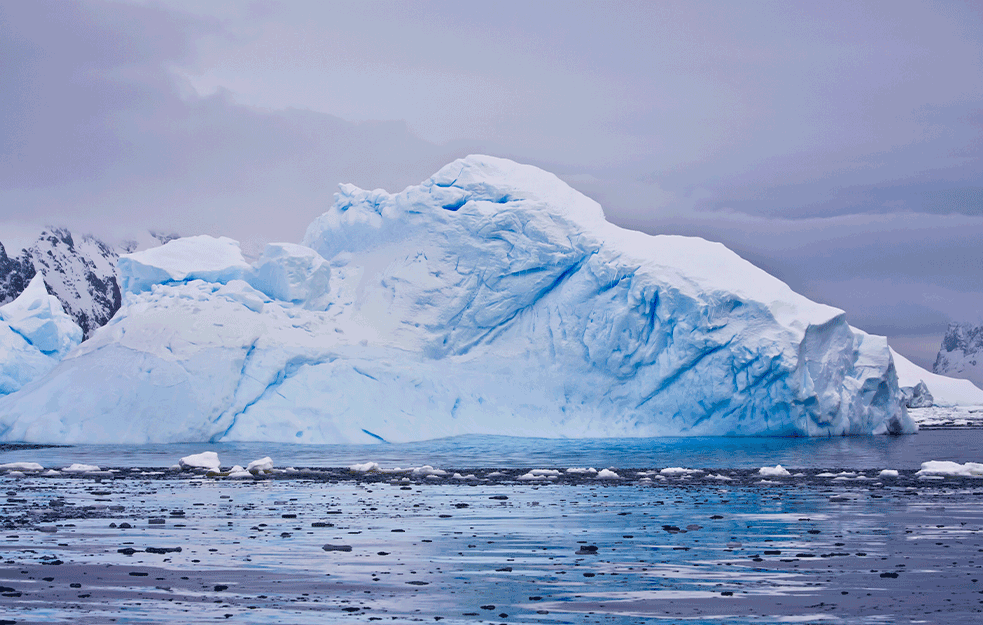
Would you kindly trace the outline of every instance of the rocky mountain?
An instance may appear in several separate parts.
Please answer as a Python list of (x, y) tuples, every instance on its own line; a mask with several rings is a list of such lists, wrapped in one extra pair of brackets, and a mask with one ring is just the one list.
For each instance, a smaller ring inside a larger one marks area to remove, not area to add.
[(965, 323), (954, 323), (949, 325), (933, 367), (933, 372), (948, 376), (968, 379), (983, 389), (983, 325), (977, 325)]
[[(43, 230), (32, 244), (14, 254), (14, 250), (7, 250), (0, 241), (0, 305), (10, 302), (19, 296), (37, 273), (42, 273), (48, 292), (58, 298), (66, 313), (83, 329), (85, 339), (110, 320), (120, 306), (121, 294), (116, 275), (116, 262), (120, 254), (134, 251), (139, 246), (135, 243), (125, 243), (119, 246), (112, 246), (90, 235), (76, 236), (66, 229), (50, 227)], [(150, 234), (152, 244), (163, 243), (173, 239), (173, 235)]]

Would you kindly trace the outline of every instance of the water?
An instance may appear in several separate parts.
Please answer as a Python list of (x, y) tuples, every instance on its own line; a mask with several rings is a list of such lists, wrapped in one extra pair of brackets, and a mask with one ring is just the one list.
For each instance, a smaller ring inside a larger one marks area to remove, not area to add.
[(343, 467), (374, 460), (387, 467), (428, 465), (451, 468), (486, 467), (518, 468), (525, 467), (672, 467), (744, 469), (778, 465), (797, 468), (916, 469), (927, 460), (983, 461), (983, 430), (976, 429), (928, 430), (913, 436), (892, 437), (884, 436), (822, 438), (727, 438), (723, 437), (571, 440), (488, 436), (465, 436), (405, 444), (345, 445), (305, 445), (274, 443), (206, 443), (135, 446), (95, 445), (0, 451), (0, 462), (30, 461), (54, 468), (77, 462), (105, 467), (165, 467), (175, 464), (180, 457), (207, 450), (217, 451), (224, 466), (239, 465), (270, 455), (279, 466), (314, 467)]
[[(566, 440), (471, 436), (401, 445), (182, 444), (135, 447), (85, 445), (59, 448), (0, 450), (0, 462), (30, 461), (54, 468), (80, 463), (124, 469), (90, 475), (0, 474), (0, 596), (0, 620), (21, 623), (345, 623), (396, 622), (663, 625), (680, 622), (695, 625), (783, 623), (983, 623), (983, 479), (953, 477), (926, 479), (914, 471), (926, 460), (983, 461), (983, 431), (966, 429), (927, 431), (916, 436), (821, 439), (740, 439), (718, 438)], [(143, 468), (172, 466), (180, 457), (209, 449), (217, 451), (226, 467), (270, 455), (278, 467), (343, 467), (372, 460), (386, 467), (431, 465), (473, 474), (473, 479), (413, 477), (411, 473), (362, 475), (343, 469), (301, 471), (243, 480)], [(526, 468), (563, 468), (573, 466), (616, 467), (621, 480), (564, 474), (552, 482), (519, 481)], [(756, 468), (778, 464), (800, 471), (793, 477), (763, 480)], [(639, 470), (667, 467), (712, 469), (719, 473), (665, 476)], [(900, 470), (899, 477), (880, 477), (883, 467)]]

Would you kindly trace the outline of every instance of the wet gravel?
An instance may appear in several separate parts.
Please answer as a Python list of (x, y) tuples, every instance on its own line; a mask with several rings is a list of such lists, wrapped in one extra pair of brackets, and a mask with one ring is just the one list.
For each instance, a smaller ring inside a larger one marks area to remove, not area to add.
[(970, 478), (924, 479), (907, 470), (892, 478), (841, 469), (790, 471), (795, 477), (764, 479), (755, 471), (705, 469), (698, 473), (663, 475), (656, 469), (612, 468), (618, 479), (563, 472), (529, 480), (529, 469), (474, 468), (449, 470), (443, 476), (413, 477), (406, 473), (354, 473), (347, 469), (297, 469), (241, 481), (149, 467), (77, 475), (0, 477), (0, 623), (167, 623), (224, 621), (256, 623), (362, 622), (533, 623), (734, 623), (805, 622), (892, 623), (983, 623), (983, 480)]

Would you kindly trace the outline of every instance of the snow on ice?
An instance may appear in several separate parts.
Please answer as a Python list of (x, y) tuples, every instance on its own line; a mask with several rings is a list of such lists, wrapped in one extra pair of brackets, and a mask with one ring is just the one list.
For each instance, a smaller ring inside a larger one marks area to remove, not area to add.
[(313, 443), (401, 442), (462, 434), (583, 437), (686, 435), (829, 435), (912, 432), (886, 340), (851, 329), (840, 310), (809, 301), (721, 245), (697, 238), (647, 235), (608, 224), (599, 205), (541, 169), (486, 156), (470, 156), (447, 165), (425, 182), (395, 194), (343, 185), (333, 207), (310, 225), (302, 245), (273, 244), (253, 266), (244, 260), (235, 241), (198, 235), (119, 258), (124, 301), (116, 316), (32, 387), (0, 400), (0, 439), (13, 441), (142, 443), (190, 441), (271, 441)]

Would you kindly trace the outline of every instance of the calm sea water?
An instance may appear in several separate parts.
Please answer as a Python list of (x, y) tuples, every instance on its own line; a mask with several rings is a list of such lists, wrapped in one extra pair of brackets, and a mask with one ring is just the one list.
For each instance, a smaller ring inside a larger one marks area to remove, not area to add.
[(270, 455), (277, 466), (316, 467), (342, 467), (374, 460), (385, 467), (431, 466), (450, 468), (487, 467), (511, 468), (592, 466), (597, 467), (630, 467), (751, 468), (779, 464), (792, 468), (916, 469), (927, 460), (983, 461), (983, 429), (925, 431), (913, 436), (892, 437), (886, 436), (822, 438), (724, 438), (720, 437), (574, 440), (485, 436), (466, 436), (403, 444), (343, 445), (307, 445), (272, 443), (204, 443), (137, 446), (89, 445), (40, 449), (20, 449), (0, 451), (0, 462), (31, 461), (53, 468), (77, 462), (105, 467), (166, 467), (174, 464), (183, 456), (208, 450), (217, 451), (224, 466), (243, 465), (255, 459)]

